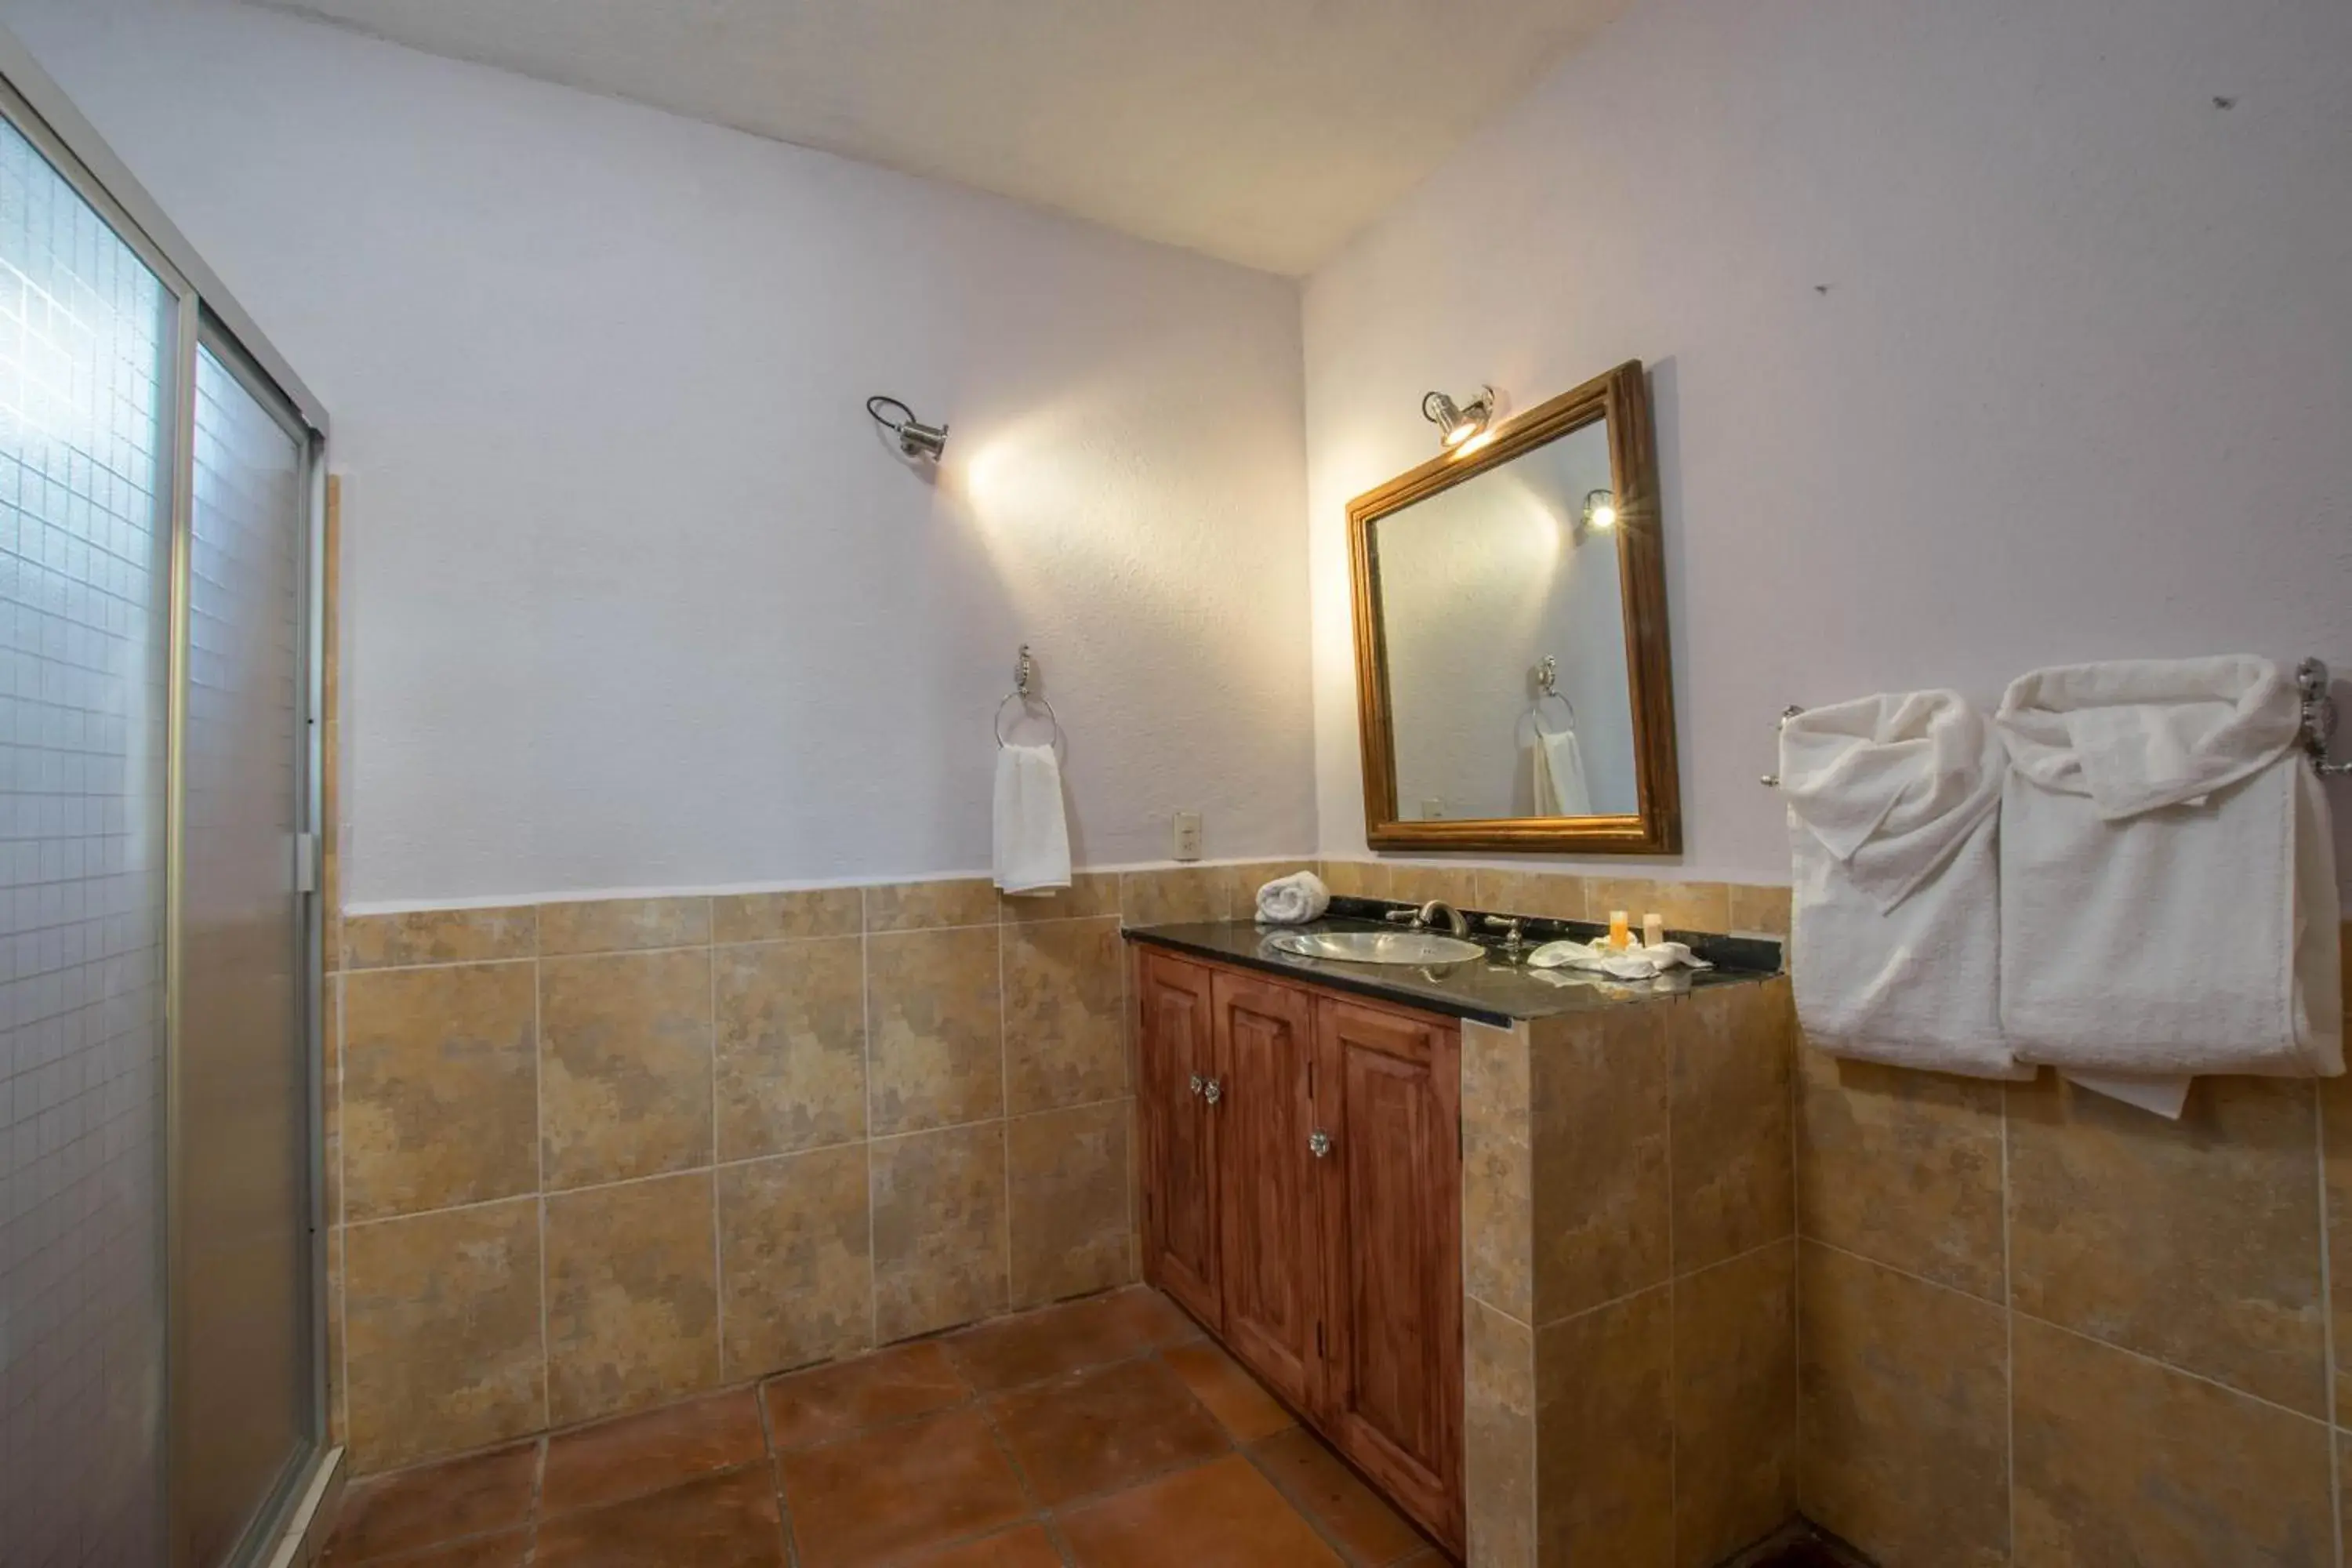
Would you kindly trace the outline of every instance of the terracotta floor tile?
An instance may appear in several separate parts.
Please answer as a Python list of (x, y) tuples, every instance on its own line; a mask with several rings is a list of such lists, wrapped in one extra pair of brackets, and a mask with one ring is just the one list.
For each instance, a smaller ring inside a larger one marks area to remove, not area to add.
[(987, 1408), (1040, 1504), (1049, 1508), (1127, 1487), (1170, 1469), (1214, 1458), (1232, 1447), (1223, 1428), (1194, 1400), (1180, 1377), (1155, 1358), (1131, 1361), (1008, 1392), (990, 1399)]
[(859, 1568), (1020, 1521), (1032, 1511), (1021, 1484), (978, 1408), (965, 1408), (876, 1430), (837, 1443), (791, 1452), (780, 1459), (784, 1494), (803, 1568)]
[(331, 1545), (337, 1563), (357, 1563), (528, 1523), (539, 1465), (539, 1444), (531, 1441), (484, 1454), (352, 1483), (346, 1493)]
[(1135, 1287), (976, 1326), (942, 1342), (972, 1387), (985, 1394), (1126, 1359), (1196, 1336), (1198, 1331), (1178, 1308), (1149, 1288)]
[(1056, 1517), (1062, 1532), (1081, 1568), (1339, 1568), (1340, 1559), (1246, 1458), (1235, 1454)]
[(961, 1542), (898, 1560), (892, 1568), (1062, 1568), (1064, 1558), (1042, 1526), (1030, 1524), (976, 1541)]
[(762, 1388), (772, 1440), (778, 1452), (835, 1439), (884, 1424), (933, 1412), (968, 1400), (971, 1392), (938, 1342), (921, 1342), (894, 1347), (852, 1360), (788, 1374), (767, 1383)]
[(1330, 1538), (1357, 1568), (1382, 1568), (1429, 1544), (1421, 1532), (1371, 1489), (1313, 1435), (1299, 1427), (1253, 1444), (1251, 1451), (1279, 1489)]
[(1195, 1397), (1221, 1422), (1237, 1443), (1250, 1443), (1297, 1425), (1291, 1414), (1233, 1358), (1213, 1342), (1203, 1340), (1162, 1350), (1160, 1358), (1183, 1380)]
[(782, 1568), (785, 1561), (781, 1514), (770, 1464), (764, 1458), (759, 1463), (624, 1502), (576, 1512), (541, 1525), (534, 1563), (540, 1568)]
[(611, 1421), (550, 1438), (541, 1488), (541, 1517), (625, 1500), (680, 1484), (699, 1476), (765, 1458), (767, 1449), (758, 1403), (752, 1393), (743, 1389)]
[[(531, 1531), (522, 1528), (400, 1554), (368, 1560), (369, 1568), (522, 1568), (531, 1542)], [(331, 1546), (320, 1561), (327, 1568), (355, 1561), (344, 1558)]]

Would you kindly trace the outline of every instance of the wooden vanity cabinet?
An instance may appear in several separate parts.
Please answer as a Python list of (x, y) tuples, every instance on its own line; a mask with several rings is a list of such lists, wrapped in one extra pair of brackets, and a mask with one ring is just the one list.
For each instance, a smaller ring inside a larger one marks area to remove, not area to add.
[(1137, 965), (1144, 1140), (1142, 1176), (1146, 1278), (1184, 1306), (1235, 1356), (1443, 1544), (1463, 1549), (1459, 1026), (1450, 1020), (1341, 997), (1322, 989), (1140, 947)]

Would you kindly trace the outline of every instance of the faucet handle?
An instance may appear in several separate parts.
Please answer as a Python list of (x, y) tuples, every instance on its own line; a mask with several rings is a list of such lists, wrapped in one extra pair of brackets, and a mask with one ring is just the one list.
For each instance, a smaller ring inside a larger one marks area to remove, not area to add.
[(1420, 921), (1420, 911), (1414, 909), (1402, 909), (1387, 911), (1382, 917), (1387, 922), (1402, 924), (1417, 924)]
[(1507, 953), (1516, 953), (1525, 947), (1522, 919), (1516, 917), (1507, 918), (1490, 914), (1484, 917), (1481, 923), (1484, 929), (1505, 933), (1503, 951)]

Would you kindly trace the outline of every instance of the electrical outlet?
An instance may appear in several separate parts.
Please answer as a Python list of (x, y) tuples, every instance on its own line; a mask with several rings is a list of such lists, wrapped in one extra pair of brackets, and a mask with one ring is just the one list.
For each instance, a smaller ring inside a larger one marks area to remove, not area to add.
[(1179, 861), (1198, 861), (1202, 857), (1202, 817), (1198, 812), (1178, 811), (1173, 816), (1173, 858)]
[(1445, 816), (1444, 803), (1442, 797), (1427, 797), (1421, 802), (1421, 819), (1426, 821), (1443, 820)]

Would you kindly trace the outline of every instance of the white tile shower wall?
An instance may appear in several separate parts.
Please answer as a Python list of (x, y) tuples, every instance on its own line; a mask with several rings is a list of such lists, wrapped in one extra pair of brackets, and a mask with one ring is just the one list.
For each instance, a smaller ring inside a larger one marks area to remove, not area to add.
[[(349, 898), (430, 903), (492, 894), (915, 876), (986, 864), (994, 709), (1027, 640), (1068, 733), (1069, 799), (1082, 863), (1164, 858), (1173, 810), (1202, 812), (1212, 857), (1279, 852), (1314, 836), (1297, 285), (990, 198), (247, 7), (165, 0), (0, 0), (0, 17), (26, 41), (332, 405), (347, 508)], [(861, 405), (883, 391), (953, 428), (936, 473), (903, 464)]]

